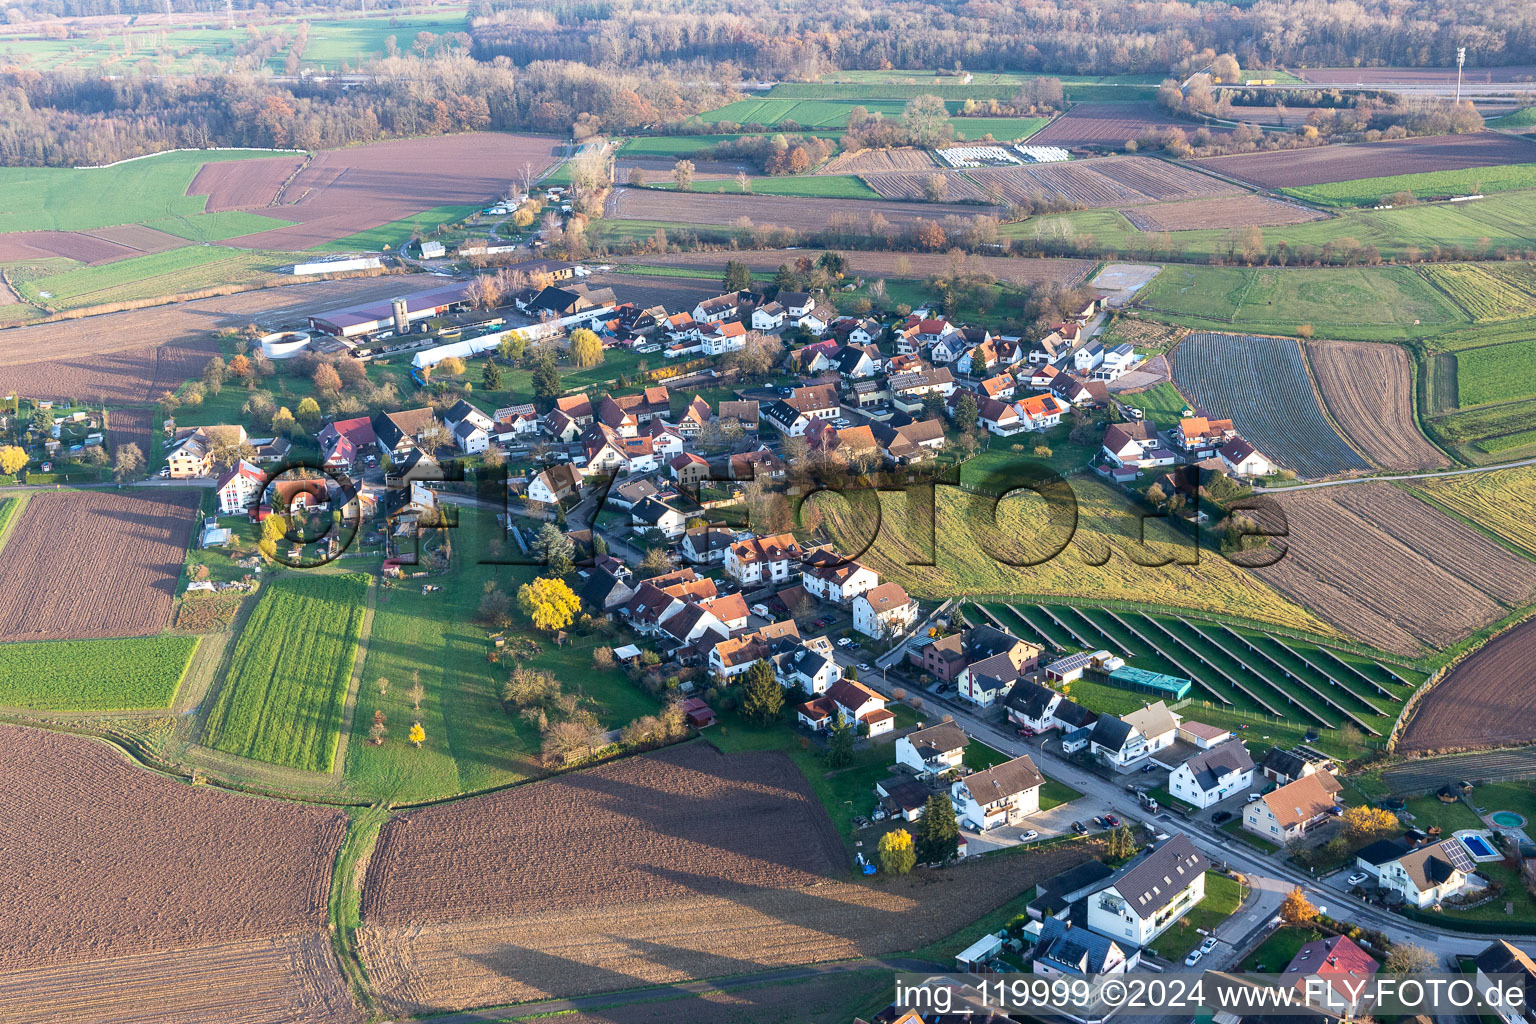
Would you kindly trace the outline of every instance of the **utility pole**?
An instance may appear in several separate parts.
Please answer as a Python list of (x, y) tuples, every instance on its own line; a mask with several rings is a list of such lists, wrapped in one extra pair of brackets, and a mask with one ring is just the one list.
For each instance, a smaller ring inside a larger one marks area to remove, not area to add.
[(1461, 94), (1462, 77), (1466, 54), (1466, 47), (1457, 47), (1457, 68), (1458, 72), (1455, 101), (1459, 105)]
[(173, 14), (171, 0), (165, 0), (164, 6), (166, 19), (168, 25), (172, 20)]

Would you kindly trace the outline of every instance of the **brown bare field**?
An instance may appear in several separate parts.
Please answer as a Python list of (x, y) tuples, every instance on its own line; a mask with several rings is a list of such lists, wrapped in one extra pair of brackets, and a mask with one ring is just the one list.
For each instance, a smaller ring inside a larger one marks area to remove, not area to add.
[(0, 330), (0, 389), (40, 398), (104, 399), (116, 403), (146, 403), (161, 391), (201, 372), (204, 363), (219, 350), (212, 333), (222, 327), (242, 327), (252, 322), (273, 328), (295, 324), (304, 313), (352, 303), (369, 301), (441, 284), (441, 279), (428, 275), (401, 275), (302, 283), (86, 317)]
[[(298, 224), (239, 237), (241, 247), (277, 250), (301, 250), (395, 221), (437, 206), (480, 204), (511, 190), (527, 164), (536, 176), (556, 161), (565, 146), (554, 138), (489, 132), (391, 141), (315, 154), (263, 213)], [(270, 172), (264, 172), (249, 185), (257, 195), (270, 184)]]
[[(866, 966), (862, 969), (833, 970), (791, 983), (776, 982), (714, 990), (704, 994), (607, 1007), (589, 1012), (573, 1012), (550, 1016), (536, 1004), (506, 1009), (507, 1019), (531, 1022), (550, 1020), (563, 1024), (720, 1024), (823, 1024), (840, 1019), (831, 1015), (833, 1007), (850, 1007), (891, 997), (891, 973)], [(513, 1016), (521, 1011), (527, 1016)]]
[(39, 730), (0, 725), (0, 870), (12, 883), (0, 914), (0, 1022), (235, 1022), (356, 1020), (324, 929), (331, 868), (347, 823), (343, 813), (193, 787), (140, 768), (104, 743)]
[(29, 501), (6, 544), (7, 557), (0, 566), (0, 640), (31, 640), (148, 635), (164, 630), (199, 503), (197, 494), (182, 490), (95, 491), (40, 492)]
[(1326, 409), (1351, 442), (1381, 468), (1406, 471), (1449, 467), (1451, 461), (1421, 434), (1413, 415), (1413, 383), (1408, 354), (1397, 345), (1359, 342), (1311, 341), (1304, 346)]
[(724, 755), (700, 742), (491, 795), (409, 812), (386, 822), (366, 880), (360, 950), (387, 1012), (405, 1014), (577, 994), (881, 953), (921, 945), (996, 907), (1034, 882), (1090, 856), (1091, 848), (1075, 843), (1028, 856), (986, 860), (871, 885), (852, 884), (843, 844), (790, 759), (776, 752)]
[(302, 153), (264, 158), (210, 162), (203, 165), (187, 189), (186, 195), (207, 195), (205, 211), (214, 212), (257, 209), (273, 203), (281, 186), (307, 159)]
[(1353, 145), (1329, 145), (1308, 149), (1278, 151), (1209, 158), (1193, 163), (1268, 188), (1294, 187), (1403, 174), (1463, 169), (1512, 163), (1536, 161), (1536, 146), (1520, 138), (1489, 131), (1459, 135), (1430, 136)]
[(648, 276), (641, 274), (616, 273), (595, 275), (588, 279), (592, 285), (612, 288), (619, 302), (636, 302), (645, 306), (660, 304), (670, 311), (690, 310), (702, 301), (720, 295), (721, 281), (717, 278), (681, 278), (665, 276)]
[[(662, 157), (632, 157), (616, 161), (614, 181), (628, 182), (630, 171), (635, 168), (642, 170), (648, 183), (669, 182), (673, 180), (676, 160)], [(748, 165), (721, 161), (694, 160), (695, 168), (694, 179), (698, 181), (735, 179), (743, 170), (749, 175), (758, 173)]]
[[(1095, 265), (1092, 261), (1069, 259), (1028, 259), (969, 255), (965, 261), (966, 268), (986, 273), (997, 280), (1022, 285), (1053, 282), (1069, 285), (1081, 282)], [(951, 258), (948, 254), (842, 251), (848, 270), (853, 274), (870, 278), (896, 279), (902, 277), (920, 278), (951, 272)], [(632, 257), (632, 262), (661, 266), (694, 266), (722, 272), (727, 261), (734, 260), (745, 264), (754, 271), (771, 271), (808, 254), (801, 250), (760, 249), (722, 252), (693, 252)], [(898, 264), (905, 259), (906, 274), (899, 273)]]
[(828, 161), (818, 172), (829, 174), (856, 174), (933, 169), (939, 166), (932, 153), (927, 150), (912, 148), (900, 148), (883, 150), (865, 150), (841, 154)]
[(324, 928), (333, 860), (345, 831), (346, 815), (336, 810), (247, 797), (190, 785), (140, 768), (108, 744), (46, 731), (0, 725), (0, 770), (8, 784), (0, 789), (0, 863), (14, 887), (0, 912), (0, 963), (8, 971), (95, 961), (150, 952), (306, 933)]
[(1150, 158), (1133, 156), (1009, 167), (985, 167), (966, 171), (985, 191), (989, 186), (996, 189), (1007, 202), (1020, 202), (1039, 196), (1059, 196), (1083, 207), (1103, 207), (1242, 194), (1240, 188), (1185, 167)]
[(153, 454), (155, 414), (151, 408), (139, 406), (121, 406), (110, 410), (109, 417), (108, 443), (115, 450), (117, 446), (131, 443), (137, 445), (146, 458)]
[[(1150, 102), (1085, 102), (1073, 104), (1067, 113), (1055, 119), (1028, 140), (1030, 145), (1083, 146), (1107, 146), (1117, 148), (1149, 130), (1173, 127), (1192, 133), (1202, 126), (1188, 121), (1174, 120)], [(1224, 134), (1228, 129), (1210, 127), (1212, 134)]]
[(989, 212), (989, 208), (975, 205), (837, 199), (814, 197), (785, 197), (720, 193), (680, 193), (672, 190), (617, 188), (610, 194), (605, 215), (610, 218), (652, 221), (691, 225), (729, 227), (745, 216), (758, 226), (773, 226), (811, 231), (824, 229), (834, 216), (870, 216), (877, 213), (893, 224), (904, 224), (919, 218), (938, 219), (950, 214), (969, 216)]
[(1254, 195), (1243, 195), (1224, 198), (1164, 203), (1127, 209), (1122, 212), (1134, 226), (1143, 231), (1170, 231), (1204, 229), (1223, 229), (1248, 226), (1280, 226), (1307, 222), (1324, 218), (1325, 214), (1299, 205)]
[(154, 253), (189, 245), (188, 241), (171, 234), (143, 225), (131, 224), (94, 230), (85, 233), (90, 236), (127, 247), (141, 253)]
[[(920, 201), (925, 198), (928, 179), (936, 173), (945, 179), (945, 197), (952, 201), (968, 200), (978, 202), (985, 202), (987, 198), (982, 189), (966, 172), (955, 170), (931, 170), (920, 172), (865, 173), (860, 177), (868, 186), (887, 199)], [(1006, 191), (999, 191), (999, 197), (1006, 201), (1016, 201), (1017, 197), (1009, 195)]]
[(110, 240), (81, 232), (42, 231), (0, 233), (0, 263), (25, 261), (61, 257), (92, 265), (110, 262), (136, 254), (137, 250)]
[(1426, 753), (1526, 743), (1536, 739), (1536, 694), (1532, 690), (1531, 664), (1536, 660), (1536, 619), (1522, 624), (1493, 639), (1456, 666), (1447, 677), (1422, 696), (1397, 746), (1400, 751)]
[(1442, 649), (1536, 597), (1536, 577), (1527, 561), (1492, 543), (1476, 531), (1387, 483), (1371, 483), (1273, 494), (1286, 517), (1285, 556), (1272, 566), (1254, 570), (1261, 578), (1345, 632), (1388, 651), (1407, 655), (1418, 654), (1424, 646)]

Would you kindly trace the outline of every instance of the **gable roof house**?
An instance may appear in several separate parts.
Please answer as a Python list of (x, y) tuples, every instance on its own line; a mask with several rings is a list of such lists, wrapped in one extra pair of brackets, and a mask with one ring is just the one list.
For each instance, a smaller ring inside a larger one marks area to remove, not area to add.
[(1248, 789), (1252, 784), (1255, 766), (1244, 744), (1239, 739), (1230, 739), (1188, 759), (1171, 773), (1168, 784), (1170, 793), (1177, 798), (1202, 809), (1207, 808), (1227, 797)]
[(730, 292), (699, 302), (692, 311), (692, 320), (701, 324), (717, 322), (736, 317), (739, 313), (740, 305), (740, 293)]
[(779, 291), (774, 300), (783, 307), (789, 316), (800, 317), (810, 312), (815, 308), (816, 302), (815, 294), (810, 292), (795, 292)]
[(919, 729), (898, 738), (895, 744), (895, 763), (911, 768), (918, 776), (936, 775), (960, 767), (968, 740), (964, 731), (958, 724), (948, 721)]
[(1148, 420), (1111, 424), (1106, 430), (1102, 443), (1102, 454), (1106, 460), (1120, 467), (1148, 468), (1174, 464), (1178, 459), (1176, 453), (1164, 445), (1153, 422)]
[(1179, 717), (1169, 709), (1163, 701), (1158, 702), (1121, 717), (1102, 715), (1096, 721), (1088, 744), (1092, 754), (1118, 770), (1125, 771), (1156, 751), (1172, 745), (1176, 740)]
[(1030, 757), (1024, 755), (983, 771), (970, 774), (955, 781), (951, 786), (950, 794), (957, 816), (966, 827), (980, 832), (1016, 822), (1039, 811), (1039, 794), (1045, 780)]
[(216, 484), (216, 493), (221, 514), (229, 515), (247, 512), (266, 486), (266, 474), (259, 467), (242, 458), (221, 476)]
[(842, 669), (832, 654), (831, 642), (823, 636), (793, 644), (773, 655), (772, 660), (776, 678), (780, 684), (789, 689), (798, 688), (814, 696), (826, 693), (830, 687), (842, 679)]
[(1231, 419), (1213, 420), (1203, 416), (1182, 418), (1173, 436), (1191, 457), (1204, 458), (1215, 454), (1219, 446), (1236, 435), (1235, 428)]
[(1275, 843), (1282, 844), (1305, 833), (1316, 825), (1326, 820), (1336, 803), (1336, 795), (1343, 787), (1331, 774), (1324, 772), (1308, 775), (1279, 787), (1246, 807), (1243, 819), (1243, 828)]
[(910, 414), (922, 408), (924, 397), (932, 392), (946, 398), (958, 387), (948, 367), (939, 367), (935, 369), (895, 374), (888, 379), (888, 387), (893, 405)]
[(1009, 721), (1016, 725), (1025, 727), (1037, 733), (1046, 731), (1054, 725), (1053, 712), (1064, 698), (1062, 694), (1034, 681), (1020, 679), (1010, 687), (1004, 699), (1005, 712)]
[(751, 318), (752, 329), (761, 332), (769, 332), (777, 330), (784, 325), (787, 313), (783, 305), (776, 300), (759, 306), (754, 309)]
[(1053, 379), (1052, 390), (1059, 397), (1071, 405), (1082, 408), (1099, 408), (1107, 406), (1109, 402), (1109, 394), (1106, 383), (1099, 380), (1085, 380), (1070, 373), (1060, 373)]
[(855, 597), (853, 605), (853, 627), (865, 635), (878, 640), (903, 632), (911, 626), (917, 615), (917, 604), (909, 598), (906, 591), (896, 582), (887, 582), (879, 585)]
[(1117, 941), (1086, 928), (1075, 926), (1071, 920), (1052, 916), (1044, 919), (1035, 947), (1032, 972), (1039, 975), (1076, 977), (1105, 974), (1123, 974), (1139, 963), (1139, 951), (1133, 948), (1129, 952)]
[(707, 482), (711, 477), (711, 469), (708, 462), (697, 454), (685, 452), (674, 457), (668, 464), (670, 477), (682, 485), (691, 485)]
[(377, 414), (372, 421), (373, 432), (380, 448), (387, 452), (404, 452), (416, 445), (418, 437), (437, 422), (436, 414), (430, 406)]
[(724, 559), (726, 551), (734, 541), (731, 532), (719, 526), (703, 525), (685, 531), (680, 548), (682, 554), (688, 562), (701, 565), (721, 563)]
[(530, 481), (525, 494), (527, 501), (552, 505), (574, 494), (580, 495), (583, 477), (576, 468), (568, 464), (558, 464), (544, 469)]
[(1240, 437), (1235, 437), (1220, 447), (1218, 456), (1233, 476), (1249, 478), (1267, 476), (1275, 472), (1278, 467), (1277, 463), (1261, 453), (1248, 441)]
[(842, 377), (850, 379), (860, 379), (872, 377), (880, 371), (881, 362), (879, 350), (873, 345), (863, 346), (848, 344), (839, 351), (837, 359), (837, 370)]
[(1288, 749), (1272, 746), (1266, 753), (1260, 764), (1260, 770), (1264, 777), (1282, 784), (1319, 772), (1335, 772), (1337, 766), (1328, 756), (1312, 748), (1303, 745)]
[(1187, 836), (1181, 833), (1162, 842), (1124, 867), (1108, 884), (1087, 897), (1087, 923), (1089, 928), (1106, 936), (1138, 946), (1144, 946), (1171, 927), (1205, 896), (1205, 871), (1211, 866), (1209, 860), (1196, 849)]
[(1381, 888), (1400, 893), (1407, 904), (1421, 909), (1432, 906), (1457, 893), (1467, 886), (1470, 872), (1459, 866), (1467, 863), (1461, 841), (1454, 838), (1435, 843), (1426, 844), (1380, 866), (1378, 873), (1378, 883)]
[(879, 585), (880, 577), (875, 571), (855, 561), (850, 560), (828, 548), (819, 548), (805, 553), (802, 565), (802, 584), (809, 593), (822, 600), (841, 605), (849, 604), (859, 595)]
[(1371, 1003), (1363, 984), (1379, 970), (1379, 963), (1346, 935), (1334, 935), (1303, 944), (1283, 972), (1285, 983), (1302, 991), (1304, 998), (1311, 995), (1310, 980), (1317, 979), (1325, 982), (1331, 990), (1321, 1007), (1335, 1014), (1347, 1009), (1349, 1016), (1354, 1016)]
[(631, 508), (631, 523), (633, 529), (637, 534), (656, 529), (670, 541), (682, 536), (685, 531), (687, 518), (685, 514), (658, 498), (650, 497)]
[(1140, 359), (1130, 343), (1121, 343), (1104, 351), (1099, 365), (1093, 368), (1091, 375), (1095, 380), (1110, 381), (1118, 379), (1130, 370)]
[(983, 397), (995, 400), (1005, 401), (1013, 398), (1016, 390), (1017, 382), (1011, 373), (1004, 372), (993, 376), (981, 381), (978, 386), (978, 393)]
[(894, 728), (895, 715), (885, 708), (886, 702), (878, 693), (856, 681), (841, 678), (829, 686), (824, 694), (798, 706), (797, 716), (800, 721), (815, 732), (829, 728), (834, 716), (840, 717), (843, 722), (858, 729), (861, 734), (873, 737), (889, 732)]
[(870, 428), (876, 441), (884, 448), (887, 460), (893, 464), (904, 465), (916, 463), (930, 457), (945, 446), (946, 440), (943, 424), (938, 418), (911, 421), (899, 427), (892, 428), (884, 424), (877, 424)]
[(788, 579), (802, 558), (802, 550), (791, 533), (764, 536), (752, 536), (739, 541), (727, 549), (724, 561), (725, 572), (742, 584), (758, 584), (766, 582), (781, 582)]
[(1526, 953), (1505, 940), (1496, 940), (1475, 957), (1475, 988), (1486, 998), (1490, 996), (1493, 985), (1493, 977), (1502, 974), (1519, 976), (1525, 993), (1525, 999), (1517, 1006), (1514, 1000), (1498, 1000), (1493, 1009), (1506, 1024), (1531, 1024), (1536, 1021), (1536, 962)]
[(586, 393), (563, 396), (556, 399), (555, 409), (563, 413), (578, 425), (583, 427), (592, 424), (595, 414), (595, 410), (590, 398)]
[(734, 423), (744, 429), (754, 431), (758, 428), (760, 403), (755, 400), (721, 400), (716, 417), (723, 427)]

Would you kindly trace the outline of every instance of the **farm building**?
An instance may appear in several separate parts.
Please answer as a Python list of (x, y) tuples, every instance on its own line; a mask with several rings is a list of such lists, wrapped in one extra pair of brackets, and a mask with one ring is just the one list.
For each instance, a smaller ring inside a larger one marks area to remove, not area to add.
[(345, 307), (313, 315), (307, 318), (311, 328), (340, 338), (351, 338), (367, 335), (395, 324), (394, 302), (404, 303), (404, 317), (407, 324), (414, 323), (439, 315), (464, 302), (471, 282), (465, 281), (402, 296), (397, 300), (378, 301)]

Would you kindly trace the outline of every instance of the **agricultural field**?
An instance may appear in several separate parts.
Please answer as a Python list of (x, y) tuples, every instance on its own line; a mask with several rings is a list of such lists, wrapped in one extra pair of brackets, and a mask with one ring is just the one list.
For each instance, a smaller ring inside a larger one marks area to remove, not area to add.
[(0, 569), (0, 593), (7, 595), (0, 607), (0, 640), (56, 640), (151, 635), (165, 629), (198, 506), (198, 494), (187, 491), (66, 491), (33, 494), (9, 535)]
[(975, 179), (963, 172), (952, 170), (928, 170), (920, 172), (865, 173), (860, 179), (874, 192), (884, 199), (921, 201), (927, 196), (931, 179), (937, 178), (943, 181), (943, 198), (953, 202), (973, 202), (977, 203), (1017, 201), (1018, 197), (1001, 188), (991, 179)]
[(332, 770), (346, 700), (362, 628), (370, 577), (359, 574), (285, 577), (266, 585), (236, 644), (227, 671), (205, 725), (203, 743), (216, 749), (278, 765), (323, 772)]
[(1349, 340), (1384, 340), (1428, 337), (1467, 323), (1466, 315), (1411, 267), (1310, 268), (1254, 268), (1170, 265), (1140, 294), (1132, 305), (1171, 316), (1194, 326), (1238, 323), (1251, 330), (1293, 335), (1304, 325), (1310, 325), (1318, 335)]
[(1518, 467), (1475, 474), (1452, 476), (1414, 482), (1413, 487), (1421, 497), (1497, 536), (1507, 544), (1536, 557), (1536, 468)]
[(1522, 108), (1487, 122), (1488, 127), (1508, 130), (1513, 129), (1517, 130), (1536, 127), (1536, 106)]
[[(1195, 162), (1217, 172), (1267, 188), (1286, 189), (1316, 199), (1313, 188), (1331, 184), (1359, 182), (1358, 186), (1346, 185), (1331, 193), (1325, 189), (1321, 194), (1339, 205), (1373, 205), (1384, 196), (1400, 190), (1418, 191), (1409, 185), (1379, 187), (1367, 183), (1390, 180), (1379, 176), (1385, 166), (1397, 172), (1393, 179), (1473, 170), (1481, 173), (1499, 165), (1520, 164), (1536, 160), (1536, 145), (1517, 137), (1488, 132), (1464, 135), (1429, 136), (1354, 145), (1326, 145), (1309, 149), (1276, 151), (1209, 158)], [(1351, 194), (1362, 201), (1346, 202)], [(1476, 172), (1467, 179), (1468, 183), (1477, 178)]]
[(174, 295), (233, 285), (262, 288), (292, 279), (274, 272), (281, 260), (271, 255), (218, 246), (189, 245), (158, 253), (134, 256), (27, 281), (18, 289), (26, 300), (56, 311), (114, 304), (148, 296)]
[(1305, 352), (1326, 411), (1355, 448), (1382, 469), (1408, 471), (1449, 467), (1450, 460), (1423, 437), (1415, 420), (1412, 365), (1408, 353), (1397, 345), (1359, 342), (1311, 341), (1305, 343)]
[(1426, 425), (1445, 444), (1457, 447), (1458, 452), (1467, 454), (1471, 461), (1478, 462), (1476, 451), (1486, 454), (1510, 452), (1536, 443), (1532, 425), (1536, 420), (1536, 401), (1529, 400), (1479, 408), (1431, 418)]
[(1530, 666), (1536, 657), (1536, 619), (1502, 633), (1466, 658), (1420, 699), (1410, 722), (1400, 738), (1397, 749), (1407, 752), (1430, 753), (1528, 743), (1536, 738), (1536, 704), (1530, 689)]
[(1272, 227), (1304, 223), (1321, 219), (1325, 214), (1299, 205), (1256, 195), (1244, 195), (1225, 198), (1163, 202), (1122, 211), (1129, 222), (1143, 232), (1228, 229), (1250, 226)]
[(1455, 353), (1458, 403), (1463, 408), (1536, 396), (1536, 339), (1462, 350)]
[(66, 711), (113, 711), (170, 707), (199, 642), (196, 636), (156, 636), (0, 644), (0, 707)]
[[(816, 175), (753, 176), (749, 180), (749, 194), (830, 198), (875, 199), (881, 194), (855, 175), (814, 174)], [(745, 195), (734, 175), (701, 180), (696, 177), (690, 190), (697, 194), (716, 194)], [(675, 184), (665, 177), (661, 177), (648, 187), (675, 190)]]
[(818, 173), (829, 174), (861, 174), (881, 172), (933, 170), (940, 166), (933, 153), (928, 150), (912, 148), (865, 150), (837, 155), (819, 168)]
[[(1408, 192), (1420, 200), (1491, 194), (1536, 188), (1536, 162), (1395, 175), (1281, 189), (1287, 194), (1322, 205), (1366, 207), (1383, 203), (1398, 192)], [(1525, 159), (1536, 156), (1536, 145), (1531, 145)]]
[[(835, 545), (921, 598), (941, 599), (959, 592), (981, 597), (1063, 597), (1132, 602), (1221, 613), (1240, 607), (1245, 617), (1322, 636), (1338, 636), (1338, 631), (1229, 560), (1194, 550), (1192, 542), (1158, 519), (1145, 520), (1118, 492), (1089, 478), (1074, 477), (1071, 483), (1078, 511), (1074, 531), (1064, 510), (1051, 511), (1039, 497), (1009, 497), (997, 506), (997, 524), (990, 522), (989, 500), (951, 488), (937, 487), (933, 535), (946, 539), (936, 552), (929, 552), (923, 539), (911, 535), (900, 524), (928, 521), (918, 493), (880, 493), (882, 515), (878, 536), (871, 538), (871, 515), (844, 502), (829, 502), (824, 508), (826, 528)], [(1007, 453), (993, 451), (999, 458), (973, 460), (965, 466), (964, 483), (986, 487), (986, 467), (1008, 479)], [(1026, 566), (1005, 565), (995, 555), (1040, 563)], [(933, 557), (934, 566), (912, 566)], [(1143, 522), (1147, 541), (1138, 543)], [(1031, 458), (1027, 450), (1014, 458)]]
[(1295, 339), (1221, 334), (1193, 333), (1181, 341), (1171, 354), (1175, 383), (1206, 417), (1232, 419), (1238, 433), (1277, 463), (1308, 479), (1369, 470), (1371, 466), (1336, 432), (1323, 413), (1307, 373), (1299, 344)]
[[(197, 787), (144, 770), (105, 743), (43, 731), (0, 725), (0, 822), (0, 871), (27, 884), (12, 893), (0, 915), (0, 1020), (81, 1022), (120, 1019), (133, 1008), (162, 1021), (220, 1020), (248, 1024), (279, 1019), (309, 1022), (350, 1021), (358, 1018), (324, 933), (332, 864), (345, 828), (345, 816), (336, 810), (258, 799)], [(39, 856), (38, 836), (48, 836), (48, 856)]]
[(865, 885), (852, 882), (842, 843), (793, 762), (776, 752), (722, 755), (700, 742), (489, 795), (405, 813), (387, 821), (368, 869), (359, 942), (364, 963), (388, 1013), (400, 1015), (606, 990), (907, 949), (941, 937), (1026, 890), (1033, 882), (1087, 858), (1091, 848), (1078, 844)]
[[(878, 113), (887, 118), (901, 118), (907, 101), (901, 98), (807, 98), (771, 94), (766, 97), (739, 100), (700, 115), (700, 119), (707, 124), (732, 125), (759, 124), (771, 127), (792, 124), (811, 129), (840, 129), (845, 127), (854, 108), (863, 106), (870, 114)], [(990, 135), (1001, 142), (1027, 138), (1045, 124), (1044, 118), (1017, 117), (951, 116), (957, 138), (975, 140)], [(957, 115), (962, 103), (954, 100), (947, 102), (951, 115)]]
[[(1040, 145), (1056, 145), (1066, 147), (1091, 146), (1117, 149), (1146, 132), (1166, 128), (1177, 128), (1192, 133), (1204, 125), (1172, 118), (1149, 102), (1111, 102), (1074, 102), (1067, 113), (1052, 120), (1050, 124), (1031, 138), (1032, 143)], [(1229, 129), (1209, 127), (1213, 135), (1225, 134)]]
[[(1285, 557), (1255, 573), (1345, 632), (1379, 648), (1409, 657), (1455, 644), (1477, 630), (1498, 621), (1536, 596), (1536, 576), (1527, 560), (1491, 542), (1475, 530), (1390, 484), (1373, 483), (1272, 495), (1285, 520)], [(1264, 512), (1256, 517), (1270, 527), (1278, 525)]]
[(1476, 322), (1485, 322), (1520, 319), (1536, 316), (1536, 296), (1531, 289), (1536, 283), (1528, 264), (1491, 264), (1485, 267), (1477, 264), (1435, 264), (1421, 267), (1421, 271), (1428, 280), (1443, 291)]
[(1114, 206), (1240, 195), (1240, 188), (1188, 168), (1149, 158), (1128, 156), (1077, 162), (1041, 164), (1004, 168), (980, 168), (966, 172), (981, 184), (995, 183), (1011, 201), (1039, 194), (1056, 195), (1082, 206)]
[(608, 199), (605, 218), (650, 222), (670, 230), (679, 225), (734, 227), (744, 218), (758, 226), (774, 226), (806, 231), (822, 231), (834, 217), (869, 218), (877, 214), (898, 227), (920, 218), (939, 220), (948, 215), (976, 216), (986, 211), (975, 206), (938, 203), (871, 201), (823, 198), (796, 198), (776, 196), (682, 193), (673, 190), (622, 188), (615, 189)]
[[(1094, 265), (1091, 261), (1067, 259), (1020, 259), (969, 255), (963, 266), (1012, 284), (1027, 285), (1049, 282), (1071, 285), (1082, 281)], [(785, 263), (792, 264), (806, 253), (796, 250), (757, 249), (722, 252), (687, 252), (634, 257), (645, 265), (669, 268), (696, 268), (699, 275), (714, 279), (722, 273), (727, 259), (742, 262), (756, 273), (771, 274)], [(918, 253), (895, 253), (860, 250), (839, 250), (851, 274), (878, 279), (917, 279), (950, 272), (950, 254)]]

